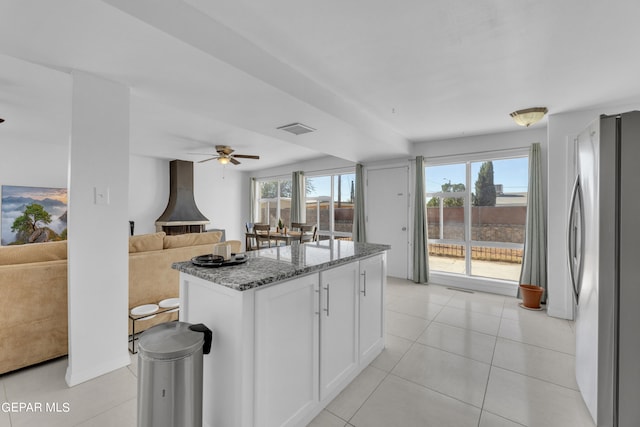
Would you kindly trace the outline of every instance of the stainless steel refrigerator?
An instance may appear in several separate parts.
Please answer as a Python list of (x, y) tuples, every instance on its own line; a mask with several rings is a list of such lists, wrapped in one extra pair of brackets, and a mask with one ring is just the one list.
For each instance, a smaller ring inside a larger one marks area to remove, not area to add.
[(576, 379), (586, 405), (598, 426), (640, 427), (640, 112), (635, 111), (613, 116), (602, 116), (579, 135), (575, 143), (577, 175), (571, 199), (568, 226), (568, 258), (576, 306)]

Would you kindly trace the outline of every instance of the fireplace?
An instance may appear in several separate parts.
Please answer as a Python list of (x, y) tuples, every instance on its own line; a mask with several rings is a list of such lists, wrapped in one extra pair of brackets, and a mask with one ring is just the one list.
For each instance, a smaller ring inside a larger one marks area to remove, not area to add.
[(160, 226), (156, 226), (157, 231), (164, 231), (168, 235), (175, 235), (191, 233), (200, 233), (206, 231), (204, 225), (164, 225)]
[(204, 232), (206, 224), (210, 222), (199, 210), (195, 202), (193, 190), (193, 162), (178, 160), (174, 160), (170, 162), (170, 191), (168, 204), (164, 212), (156, 221), (156, 231), (163, 231), (169, 235)]

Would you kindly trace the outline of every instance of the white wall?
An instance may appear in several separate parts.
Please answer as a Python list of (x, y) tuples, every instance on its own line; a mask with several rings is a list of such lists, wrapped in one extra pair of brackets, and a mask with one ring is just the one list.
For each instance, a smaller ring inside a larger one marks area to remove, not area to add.
[(53, 144), (22, 141), (18, 144), (12, 144), (10, 140), (6, 144), (2, 144), (0, 159), (0, 185), (30, 186), (60, 188), (67, 188), (68, 159), (68, 146), (61, 146)]
[[(71, 119), (71, 90), (72, 82), (69, 74), (0, 54), (0, 65), (2, 85), (2, 99), (3, 109), (0, 114), (6, 121), (0, 125), (0, 185), (30, 186), (60, 188), (67, 188), (68, 156), (68, 131)], [(60, 100), (59, 104), (52, 102), (49, 98)], [(11, 83), (20, 80), (20, 85)]]
[[(225, 229), (227, 240), (239, 240), (244, 241), (244, 232), (243, 199), (248, 199), (248, 189), (243, 186), (246, 181), (246, 176), (242, 173), (233, 169), (233, 166), (223, 166), (214, 161), (202, 164), (194, 163), (194, 199), (199, 209), (211, 222), (205, 228), (210, 229)], [(169, 198), (169, 160), (134, 155), (130, 155), (129, 208), (129, 220), (135, 221), (135, 235), (155, 232), (155, 221), (165, 211)]]
[(87, 74), (73, 71), (72, 120), (69, 154), (68, 257), (68, 302), (69, 354), (66, 382), (72, 386), (129, 364), (130, 360), (127, 347), (128, 333), (127, 317), (128, 311), (128, 190), (129, 170), (129, 88)]
[(248, 173), (249, 177), (261, 178), (283, 176), (291, 176), (292, 172), (297, 171), (304, 171), (305, 173), (324, 172), (331, 173), (335, 170), (351, 168), (355, 168), (355, 163), (348, 160), (330, 156), (326, 156), (311, 160), (291, 164), (273, 168), (258, 170)]
[(201, 164), (194, 164), (194, 198), (199, 209), (210, 221), (207, 229), (226, 229), (226, 240), (240, 240), (244, 242), (245, 231), (244, 226), (245, 218), (242, 211), (243, 199), (249, 199), (248, 189), (245, 185), (245, 175), (241, 172), (233, 170), (233, 166), (223, 166), (216, 162), (209, 162)]
[(539, 142), (541, 145), (543, 156), (546, 156), (547, 148), (547, 137), (546, 126), (539, 124), (529, 128), (521, 128), (516, 131), (443, 140), (415, 143), (412, 152), (413, 156), (422, 155), (428, 160), (439, 157), (446, 157), (494, 151), (507, 150), (517, 148), (528, 148), (532, 142)]
[(135, 235), (152, 233), (156, 232), (155, 221), (165, 210), (169, 197), (169, 161), (162, 159), (140, 156), (131, 154), (130, 158), (129, 203), (129, 219), (135, 222)]

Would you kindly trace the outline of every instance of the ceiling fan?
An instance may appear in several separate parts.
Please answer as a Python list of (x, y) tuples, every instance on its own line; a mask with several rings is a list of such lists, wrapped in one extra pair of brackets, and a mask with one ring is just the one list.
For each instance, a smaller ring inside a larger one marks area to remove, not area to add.
[(260, 157), (256, 155), (231, 154), (235, 151), (231, 147), (223, 145), (216, 145), (216, 151), (218, 155), (212, 157), (198, 162), (201, 163), (213, 160), (218, 160), (218, 162), (224, 165), (231, 163), (235, 165), (241, 164), (236, 158), (253, 159), (259, 159)]

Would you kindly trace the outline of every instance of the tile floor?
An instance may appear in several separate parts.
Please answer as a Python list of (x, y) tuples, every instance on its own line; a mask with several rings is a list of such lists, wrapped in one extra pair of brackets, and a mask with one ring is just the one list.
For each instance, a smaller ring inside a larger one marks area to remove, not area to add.
[[(389, 277), (386, 304), (387, 335), (385, 351), (368, 367), (311, 423), (310, 427), (396, 427), (448, 427), (573, 426), (590, 427), (593, 423), (577, 389), (574, 377), (575, 340), (572, 322), (548, 317), (545, 313), (522, 310), (515, 298), (479, 293), (466, 293), (435, 285), (425, 286)], [(72, 388), (67, 388), (64, 378), (67, 362), (64, 358), (13, 373), (0, 376), (0, 402), (23, 402), (43, 405), (43, 411), (8, 412), (0, 409), (0, 427), (37, 426), (136, 427), (136, 357), (130, 366)]]

